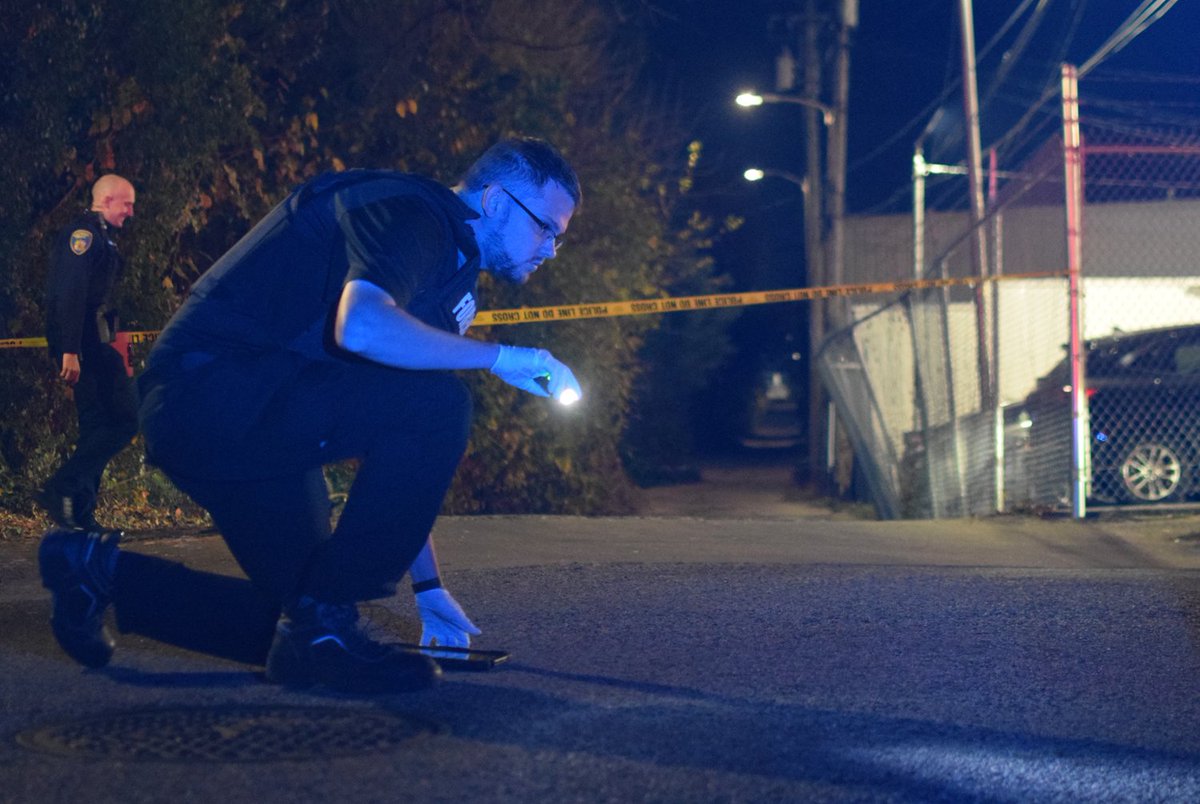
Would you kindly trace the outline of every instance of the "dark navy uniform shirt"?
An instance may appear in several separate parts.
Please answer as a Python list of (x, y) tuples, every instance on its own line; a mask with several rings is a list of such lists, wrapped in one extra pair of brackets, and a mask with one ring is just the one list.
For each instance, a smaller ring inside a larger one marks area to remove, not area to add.
[(345, 283), (363, 278), (385, 290), (399, 306), (430, 325), (462, 335), (474, 318), (480, 252), (468, 220), (476, 216), (452, 191), (433, 181), (397, 172), (357, 170), (319, 176), (298, 188), (250, 231), (201, 278), (158, 339), (149, 363), (165, 370), (223, 355), (246, 357), (285, 349), (318, 360), (337, 359), (330, 335), (338, 301)]
[(104, 333), (96, 322), (110, 308), (113, 292), (123, 271), (123, 262), (110, 235), (110, 229), (99, 212), (90, 211), (82, 214), (57, 233), (51, 245), (47, 281), (47, 339), (52, 352), (80, 354), (84, 347), (110, 341), (112, 332)]

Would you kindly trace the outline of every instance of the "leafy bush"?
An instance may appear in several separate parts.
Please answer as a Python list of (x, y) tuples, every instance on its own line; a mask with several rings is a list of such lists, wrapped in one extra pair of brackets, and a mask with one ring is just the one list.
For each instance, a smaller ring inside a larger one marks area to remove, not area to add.
[[(686, 189), (700, 151), (637, 104), (642, 34), (620, 5), (589, 0), (504, 0), (330, 3), (314, 0), (245, 4), (231, 0), (180, 0), (140, 3), (30, 1), (0, 19), (0, 39), (13, 65), (3, 89), (0, 147), (23, 158), (0, 162), (0, 182), (12, 190), (0, 199), (0, 309), (8, 336), (41, 333), (46, 238), (88, 202), (89, 185), (102, 172), (117, 171), (138, 188), (137, 215), (120, 235), (129, 267), (120, 300), (125, 329), (160, 329), (199, 275), (295, 184), (321, 171), (392, 166), (452, 183), (471, 161), (501, 135), (542, 135), (559, 145), (581, 174), (586, 200), (570, 231), (569, 246), (524, 289), (482, 286), (484, 305), (493, 308), (638, 298), (683, 291), (703, 294), (716, 286), (704, 251), (717, 229), (689, 213)], [(569, 413), (517, 392), (481, 372), (468, 378), (477, 395), (475, 432), (446, 507), (454, 512), (598, 512), (624, 511), (629, 485), (621, 453), (641, 464), (676, 461), (680, 444), (621, 450), (630, 411), (643, 429), (676, 416), (660, 399), (663, 383), (680, 390), (702, 379), (724, 348), (722, 320), (697, 317), (685, 322), (642, 317), (489, 328), (477, 336), (548, 348), (578, 371), (586, 393), (584, 404)], [(0, 352), (8, 381), (0, 390), (0, 506), (29, 511), (30, 495), (70, 448), (74, 411), (43, 354)], [(113, 462), (104, 487), (106, 501), (189, 516), (186, 501), (142, 461), (137, 447)], [(351, 465), (330, 471), (335, 492), (353, 477)]]

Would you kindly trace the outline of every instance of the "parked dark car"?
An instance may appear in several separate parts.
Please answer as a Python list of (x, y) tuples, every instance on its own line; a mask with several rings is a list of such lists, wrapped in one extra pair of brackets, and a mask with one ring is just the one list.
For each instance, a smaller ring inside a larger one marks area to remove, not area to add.
[[(1091, 436), (1091, 499), (1101, 502), (1162, 503), (1184, 501), (1200, 490), (1200, 329), (1200, 324), (1117, 334), (1086, 343), (1085, 373)], [(1021, 407), (1021, 419), (1028, 424), (1029, 449), (1069, 456), (1071, 445), (1070, 370), (1066, 358), (1041, 379)]]

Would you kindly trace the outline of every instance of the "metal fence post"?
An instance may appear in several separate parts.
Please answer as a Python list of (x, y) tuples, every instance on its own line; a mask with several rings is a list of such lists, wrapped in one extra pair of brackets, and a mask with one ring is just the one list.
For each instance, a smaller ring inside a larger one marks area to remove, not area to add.
[[(994, 510), (998, 513), (1005, 513), (1007, 506), (1005, 491), (1006, 483), (1006, 452), (1004, 418), (1004, 410), (999, 390), (1001, 381), (1000, 298), (999, 284), (991, 281), (988, 288), (991, 305), (991, 346), (993, 359), (991, 363), (991, 383), (992, 395), (987, 401), (991, 403), (994, 419), (993, 424), (994, 450), (993, 477), (995, 501)], [(993, 276), (998, 277), (1003, 274), (1003, 212), (997, 208), (998, 184), (998, 161), (997, 152), (994, 147), (989, 150), (988, 205), (991, 212), (989, 265)]]
[(1085, 517), (1090, 476), (1090, 444), (1086, 390), (1081, 307), (1082, 297), (1081, 277), (1082, 263), (1082, 210), (1083, 204), (1080, 125), (1079, 119), (1077, 68), (1065, 63), (1062, 67), (1062, 104), (1068, 282), (1069, 327), (1069, 350), (1072, 417), (1072, 516), (1077, 519)]

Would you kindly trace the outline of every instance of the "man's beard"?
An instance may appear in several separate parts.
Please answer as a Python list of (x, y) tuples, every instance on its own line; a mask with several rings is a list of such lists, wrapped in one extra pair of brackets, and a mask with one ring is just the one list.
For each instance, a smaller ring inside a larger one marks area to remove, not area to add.
[(494, 276), (508, 282), (515, 284), (524, 284), (529, 274), (520, 270), (511, 256), (505, 249), (500, 235), (496, 232), (491, 232), (485, 236), (481, 244), (481, 250), (486, 270)]

